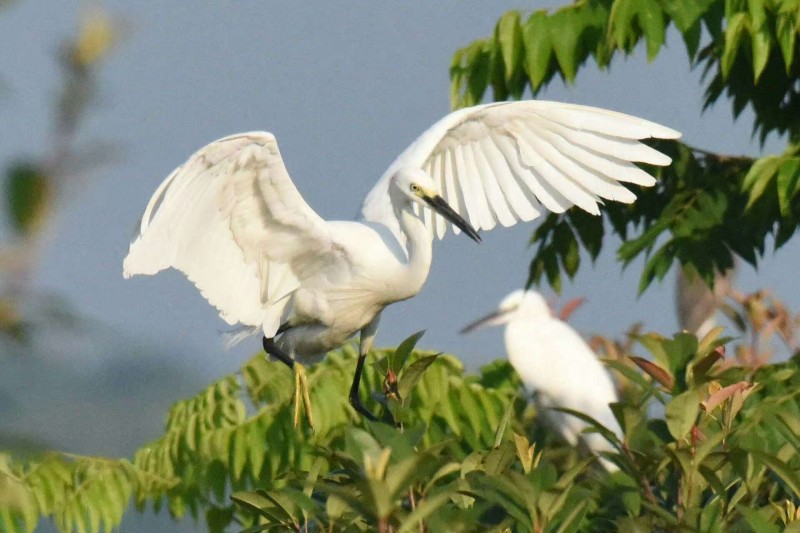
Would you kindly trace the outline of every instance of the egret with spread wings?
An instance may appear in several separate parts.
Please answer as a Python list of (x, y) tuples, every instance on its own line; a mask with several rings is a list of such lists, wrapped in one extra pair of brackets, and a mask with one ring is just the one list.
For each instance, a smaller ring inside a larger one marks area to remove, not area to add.
[(649, 138), (678, 138), (679, 132), (642, 119), (592, 107), (541, 101), (490, 103), (452, 112), (423, 133), (391, 165), (367, 195), (357, 221), (325, 221), (302, 198), (286, 171), (274, 136), (266, 132), (243, 133), (218, 140), (197, 151), (159, 186), (143, 213), (139, 232), (124, 262), (124, 277), (140, 274), (152, 275), (170, 266), (186, 274), (227, 323), (250, 326), (262, 332), (265, 351), (298, 369), (294, 362), (313, 363), (360, 331), (359, 357), (350, 394), (351, 405), (364, 416), (373, 417), (359, 402), (358, 388), (365, 358), (373, 343), (381, 312), (386, 305), (410, 298), (422, 288), (430, 269), (433, 237), (442, 238), (450, 228), (480, 242), (477, 231), (534, 219), (545, 210), (561, 212), (574, 205), (598, 215), (602, 199), (631, 203), (636, 197), (622, 183), (651, 186), (656, 180), (633, 162), (668, 165), (670, 158), (638, 141)]

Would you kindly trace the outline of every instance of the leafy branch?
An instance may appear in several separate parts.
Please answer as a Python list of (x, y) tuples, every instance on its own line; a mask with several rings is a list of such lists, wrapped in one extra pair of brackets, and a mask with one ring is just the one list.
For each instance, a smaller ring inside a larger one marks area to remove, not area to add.
[(552, 12), (539, 9), (525, 18), (518, 12), (508, 12), (497, 22), (493, 36), (475, 41), (454, 54), (450, 70), (452, 103), (456, 107), (478, 104), (490, 86), (495, 100), (521, 98), (526, 88), (535, 95), (557, 76), (572, 84), (579, 69), (591, 59), (601, 69), (607, 68), (618, 54), (631, 55), (642, 42), (651, 61), (664, 46), (670, 24), (680, 33), (691, 65), (702, 66), (706, 83), (704, 108), (716, 103), (724, 94), (737, 118), (748, 105), (756, 112), (752, 131), (763, 141), (771, 132), (789, 138), (786, 152), (757, 159), (723, 155), (675, 143), (657, 145), (675, 159), (671, 167), (657, 170), (661, 180), (656, 188), (635, 190), (639, 199), (631, 206), (606, 205), (601, 221), (573, 212), (549, 216), (535, 232), (531, 241), (538, 246), (530, 267), (529, 283), (538, 283), (544, 277), (555, 290), (560, 290), (562, 273), (571, 279), (579, 269), (581, 247), (593, 260), (598, 255), (607, 227), (626, 242), (617, 253), (624, 265), (643, 253), (648, 258), (640, 280), (640, 292), (655, 279), (662, 279), (674, 263), (692, 267), (711, 285), (715, 273), (729, 267), (735, 254), (755, 266), (765, 252), (765, 243), (772, 237), (778, 249), (794, 235), (798, 224), (796, 215), (800, 188), (800, 121), (800, 64), (797, 35), (800, 31), (800, 2), (796, 0), (580, 0)]

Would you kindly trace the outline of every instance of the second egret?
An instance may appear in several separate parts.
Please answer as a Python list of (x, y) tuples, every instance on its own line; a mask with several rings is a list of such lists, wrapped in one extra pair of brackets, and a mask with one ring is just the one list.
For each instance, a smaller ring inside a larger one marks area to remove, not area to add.
[(265, 351), (292, 366), (294, 362), (313, 363), (357, 333), (361, 334), (359, 354), (349, 401), (362, 415), (373, 416), (358, 401), (358, 387), (364, 359), (373, 343), (381, 312), (388, 305), (414, 296), (425, 283), (431, 262), (433, 236), (443, 237), (449, 228), (480, 241), (477, 231), (534, 219), (546, 208), (559, 213), (574, 205), (598, 215), (602, 199), (631, 202), (636, 198), (621, 182), (650, 186), (656, 181), (633, 162), (669, 165), (669, 157), (637, 141), (646, 138), (678, 138), (679, 132), (642, 119), (592, 107), (541, 101), (489, 103), (452, 112), (428, 129), (396, 159), (365, 198), (358, 221), (324, 221), (307, 205), (290, 178), (273, 135), (262, 131), (228, 136), (203, 147), (167, 177), (148, 202), (136, 237), (124, 262), (124, 277), (140, 274), (151, 275), (170, 267), (184, 272), (228, 324), (241, 324), (261, 333)]
[[(580, 418), (551, 408), (564, 408), (586, 414), (613, 432), (622, 440), (622, 432), (608, 404), (619, 401), (614, 385), (608, 373), (594, 353), (577, 332), (564, 322), (554, 317), (543, 297), (534, 291), (516, 290), (503, 299), (496, 311), (472, 323), (463, 329), (464, 334), (483, 326), (506, 325), (504, 335), (507, 355), (529, 393), (533, 394), (541, 416), (547, 424), (557, 430), (570, 445), (575, 446), (581, 438), (594, 454), (615, 450), (600, 433), (585, 431), (591, 426)], [(601, 457), (600, 462), (609, 471), (617, 470), (616, 465)]]

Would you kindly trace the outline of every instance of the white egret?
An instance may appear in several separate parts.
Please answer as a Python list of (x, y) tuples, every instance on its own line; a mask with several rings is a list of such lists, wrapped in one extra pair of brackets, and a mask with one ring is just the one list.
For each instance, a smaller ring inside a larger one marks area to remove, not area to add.
[[(622, 432), (608, 404), (620, 401), (610, 376), (595, 354), (577, 332), (566, 323), (554, 317), (543, 297), (534, 291), (516, 290), (503, 299), (496, 311), (472, 323), (463, 329), (461, 333), (467, 333), (484, 326), (506, 325), (504, 335), (506, 352), (511, 363), (534, 400), (545, 423), (557, 430), (570, 445), (575, 446), (580, 438), (594, 454), (613, 451), (613, 447), (600, 433), (584, 431), (591, 426), (579, 418), (551, 408), (565, 408), (588, 415), (623, 439)], [(613, 463), (601, 457), (600, 462), (609, 472), (618, 469)]]
[(631, 203), (636, 197), (621, 182), (650, 186), (656, 180), (632, 162), (667, 165), (671, 159), (637, 140), (648, 138), (678, 138), (676, 131), (639, 118), (591, 107), (541, 101), (491, 103), (453, 112), (429, 128), (396, 159), (365, 198), (357, 221), (324, 221), (306, 204), (291, 180), (280, 155), (275, 137), (264, 131), (223, 137), (199, 150), (166, 178), (153, 195), (141, 220), (140, 231), (124, 261), (124, 275), (154, 274), (171, 266), (184, 273), (229, 324), (241, 324), (262, 332), (264, 349), (289, 365), (315, 362), (360, 331), (360, 351), (349, 400), (364, 416), (372, 416), (358, 402), (358, 387), (365, 356), (372, 345), (383, 307), (414, 296), (426, 281), (431, 261), (433, 236), (443, 237), (449, 227), (479, 241), (476, 229), (489, 230), (499, 223), (506, 226), (536, 218), (544, 208), (560, 213), (574, 204), (597, 215), (602, 198)]

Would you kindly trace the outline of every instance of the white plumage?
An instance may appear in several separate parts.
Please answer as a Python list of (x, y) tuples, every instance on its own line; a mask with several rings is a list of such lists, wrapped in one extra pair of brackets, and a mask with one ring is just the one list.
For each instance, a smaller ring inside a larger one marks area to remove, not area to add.
[[(622, 432), (608, 404), (619, 401), (614, 385), (607, 371), (580, 335), (566, 323), (554, 317), (542, 296), (534, 291), (517, 290), (511, 293), (502, 301), (495, 312), (467, 326), (464, 333), (485, 325), (506, 325), (504, 336), (507, 355), (529, 393), (533, 396), (544, 420), (559, 433), (573, 447), (581, 438), (594, 454), (615, 450), (600, 433), (584, 431), (591, 426), (579, 418), (551, 408), (559, 407), (585, 413), (613, 432), (622, 440)], [(606, 470), (613, 471), (618, 468), (610, 461), (600, 458)]]
[(667, 165), (671, 159), (637, 141), (646, 138), (678, 138), (677, 131), (637, 118), (591, 107), (540, 101), (491, 103), (450, 113), (426, 131), (396, 159), (364, 200), (358, 222), (324, 221), (307, 205), (290, 179), (272, 133), (254, 132), (229, 136), (201, 148), (159, 186), (144, 212), (139, 232), (124, 262), (124, 275), (151, 274), (172, 266), (187, 275), (227, 323), (261, 328), (267, 340), (279, 335), (276, 346), (290, 357), (312, 363), (361, 330), (363, 355), (371, 344), (382, 308), (394, 302), (409, 298), (420, 290), (429, 272), (433, 234), (441, 238), (451, 226), (479, 240), (473, 228), (486, 230), (536, 218), (544, 209), (559, 212), (575, 205), (597, 215), (602, 198), (631, 203), (635, 197), (621, 182), (652, 186), (654, 179), (632, 162)]
[[(620, 181), (648, 186), (655, 183), (654, 178), (636, 166), (633, 161), (668, 166), (671, 158), (637, 141), (648, 138), (677, 138), (681, 135), (674, 130), (631, 116), (598, 108), (547, 101), (525, 101), (492, 103), (459, 110), (448, 115), (428, 129), (395, 160), (367, 196), (362, 206), (363, 218), (386, 224), (402, 240), (385, 193), (392, 175), (399, 167), (410, 166), (422, 168), (433, 178), (444, 199), (476, 229), (490, 230), (499, 222), (504, 226), (534, 219), (542, 213), (542, 207), (554, 212), (561, 212), (575, 204), (593, 214), (599, 214), (600, 198), (630, 203), (636, 198)], [(440, 217), (425, 211), (425, 225), (441, 239), (450, 225)]]

